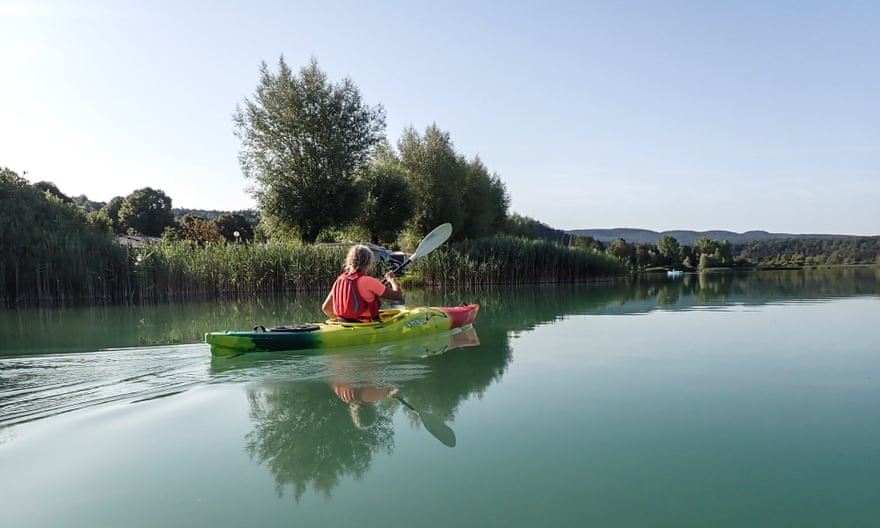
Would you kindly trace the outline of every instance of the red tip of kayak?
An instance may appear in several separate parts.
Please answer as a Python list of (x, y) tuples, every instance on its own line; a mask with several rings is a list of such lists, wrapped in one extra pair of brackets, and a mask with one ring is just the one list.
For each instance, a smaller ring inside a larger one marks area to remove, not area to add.
[(450, 329), (464, 326), (473, 323), (479, 310), (479, 304), (468, 305), (453, 307), (440, 307), (439, 309), (445, 312), (450, 316), (451, 322)]

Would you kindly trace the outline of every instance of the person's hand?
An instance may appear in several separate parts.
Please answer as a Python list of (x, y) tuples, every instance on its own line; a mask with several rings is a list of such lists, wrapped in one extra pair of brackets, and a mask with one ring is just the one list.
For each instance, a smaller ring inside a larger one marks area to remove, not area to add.
[(344, 385), (334, 385), (334, 391), (343, 402), (348, 403), (352, 402), (355, 398), (355, 391), (352, 387)]
[(384, 276), (386, 281), (391, 284), (397, 283), (396, 282), (396, 280), (395, 275), (393, 271), (388, 271)]

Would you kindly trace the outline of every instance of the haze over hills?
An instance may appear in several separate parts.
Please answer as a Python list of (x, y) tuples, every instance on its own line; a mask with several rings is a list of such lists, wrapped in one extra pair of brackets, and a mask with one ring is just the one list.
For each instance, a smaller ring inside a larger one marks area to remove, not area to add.
[(764, 240), (795, 238), (858, 238), (854, 235), (769, 233), (765, 231), (748, 231), (743, 233), (721, 230), (700, 231), (684, 230), (672, 230), (660, 232), (646, 229), (630, 228), (612, 228), (608, 229), (580, 229), (567, 231), (568, 234), (592, 237), (601, 242), (606, 243), (621, 238), (630, 243), (646, 243), (656, 245), (660, 237), (664, 235), (673, 236), (681, 245), (692, 245), (698, 240), (703, 237), (719, 241), (726, 240), (732, 244)]

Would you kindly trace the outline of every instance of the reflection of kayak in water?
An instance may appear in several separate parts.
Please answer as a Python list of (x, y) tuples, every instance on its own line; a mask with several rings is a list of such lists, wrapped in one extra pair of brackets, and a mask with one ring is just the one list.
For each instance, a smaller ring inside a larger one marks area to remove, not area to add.
[(368, 385), (395, 386), (423, 377), (430, 372), (430, 362), (423, 362), (419, 360), (442, 355), (456, 349), (479, 346), (480, 342), (476, 329), (470, 325), (443, 332), (403, 341), (325, 349), (304, 349), (287, 352), (281, 351), (256, 352), (232, 356), (211, 356), (211, 370), (213, 374), (236, 373), (237, 379), (262, 379), (266, 373), (292, 379), (328, 379), (336, 382), (364, 386)]
[(454, 349), (476, 346), (480, 344), (476, 331), (471, 325), (463, 328), (457, 328), (444, 333), (431, 335), (404, 341), (390, 343), (377, 348), (371, 347), (381, 356), (420, 358), (439, 355)]
[(427, 337), (436, 334), (447, 333), (452, 330), (469, 327), (473, 323), (480, 305), (472, 304), (458, 307), (422, 307), (380, 311), (380, 321), (366, 323), (328, 322), (265, 329), (259, 326), (252, 331), (226, 331), (205, 333), (205, 340), (211, 347), (212, 356), (233, 356), (248, 352), (306, 350), (313, 354), (327, 353), (327, 349), (395, 342)]

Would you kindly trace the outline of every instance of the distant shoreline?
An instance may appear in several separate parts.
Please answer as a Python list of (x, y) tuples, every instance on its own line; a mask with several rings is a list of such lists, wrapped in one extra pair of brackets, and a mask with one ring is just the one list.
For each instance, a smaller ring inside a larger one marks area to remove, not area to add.
[(841, 238), (872, 238), (880, 235), (823, 234), (776, 233), (758, 230), (747, 231), (740, 233), (723, 230), (696, 231), (692, 230), (678, 230), (656, 231), (648, 229), (634, 228), (604, 228), (600, 229), (582, 229), (566, 230), (565, 233), (572, 235), (592, 237), (598, 241), (605, 243), (620, 239), (633, 243), (646, 243), (656, 245), (661, 236), (672, 236), (681, 244), (692, 245), (702, 238), (721, 241), (726, 240), (732, 244), (766, 240), (785, 239), (818, 239)]

